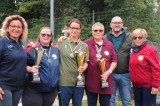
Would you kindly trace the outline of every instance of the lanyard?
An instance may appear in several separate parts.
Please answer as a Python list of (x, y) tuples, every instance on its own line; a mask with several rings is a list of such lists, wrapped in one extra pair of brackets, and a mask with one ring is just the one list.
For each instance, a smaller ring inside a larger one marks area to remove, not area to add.
[(102, 45), (99, 50), (96, 44), (95, 45), (97, 53), (96, 56), (99, 60), (102, 56), (101, 53), (101, 52), (103, 45)]
[(69, 43), (69, 45), (71, 53), (72, 53), (77, 49), (81, 42), (81, 41), (78, 43), (74, 49), (72, 49), (72, 46), (71, 46), (69, 38), (68, 37)]
[(103, 44), (100, 48), (99, 50), (96, 44), (95, 45), (97, 53), (98, 54), (100, 54), (103, 46)]
[[(45, 50), (45, 55), (46, 55), (48, 59), (50, 57), (51, 47), (50, 46), (49, 51), (48, 55), (46, 51)], [(41, 47), (43, 50), (45, 49), (41, 46)]]

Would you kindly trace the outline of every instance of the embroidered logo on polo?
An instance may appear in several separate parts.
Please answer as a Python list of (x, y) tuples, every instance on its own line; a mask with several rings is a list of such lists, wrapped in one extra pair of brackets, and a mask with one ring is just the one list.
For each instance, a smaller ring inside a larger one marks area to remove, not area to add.
[(64, 46), (65, 50), (68, 46), (66, 43)]
[(13, 47), (13, 45), (8, 45), (8, 47), (9, 49)]
[(141, 61), (145, 58), (144, 57), (143, 55), (139, 55), (138, 58), (139, 61)]
[(56, 54), (52, 54), (52, 58), (55, 59), (57, 59), (57, 55)]
[(110, 52), (106, 51), (103, 53), (107, 56), (110, 54), (108, 53)]
[(82, 47), (80, 46), (79, 45), (78, 52), (81, 52), (82, 51)]
[(22, 48), (25, 49), (24, 45), (22, 45)]

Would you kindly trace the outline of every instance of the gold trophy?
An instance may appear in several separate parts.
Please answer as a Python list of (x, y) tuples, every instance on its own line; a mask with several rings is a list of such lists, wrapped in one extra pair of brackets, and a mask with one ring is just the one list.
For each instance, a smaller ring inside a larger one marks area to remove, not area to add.
[[(39, 68), (39, 65), (43, 56), (45, 52), (46, 51), (41, 48), (35, 48), (33, 49), (34, 53), (34, 59), (36, 67), (37, 68)], [(39, 72), (36, 72), (32, 74), (33, 80), (32, 78), (32, 83), (41, 83), (40, 78)]]
[[(105, 65), (107, 61), (107, 59), (105, 58), (101, 58), (103, 59), (99, 59), (97, 60), (101, 73), (104, 74), (105, 72), (105, 67), (106, 69)], [(101, 88), (104, 88), (109, 87), (108, 82), (106, 80), (102, 79), (101, 80)]]
[[(75, 52), (76, 56), (76, 60), (78, 68), (83, 66), (83, 65), (85, 61), (85, 57), (86, 59), (87, 53), (86, 52), (82, 52), (78, 53), (80, 52)], [(85, 87), (85, 83), (84, 79), (80, 73), (79, 73), (78, 77), (77, 75), (76, 87)]]

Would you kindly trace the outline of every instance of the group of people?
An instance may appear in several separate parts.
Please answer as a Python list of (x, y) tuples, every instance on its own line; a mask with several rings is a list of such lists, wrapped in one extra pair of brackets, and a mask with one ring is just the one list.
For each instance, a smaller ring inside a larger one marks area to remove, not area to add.
[[(17, 106), (21, 97), (22, 97), (22, 106), (52, 106), (58, 92), (59, 102), (59, 106), (68, 106), (71, 99), (73, 106), (82, 106), (82, 100), (85, 89), (87, 96), (87, 100), (88, 106), (97, 106), (97, 100), (99, 100), (100, 106), (116, 106), (115, 99), (116, 95), (116, 91), (118, 88), (121, 97), (123, 106), (131, 106), (131, 84), (133, 86), (135, 106), (156, 106), (156, 95), (158, 91), (158, 87), (160, 86), (160, 67), (157, 52), (155, 49), (147, 44), (147, 33), (145, 29), (138, 28), (131, 33), (127, 32), (123, 27), (123, 22), (120, 16), (113, 17), (110, 23), (111, 31), (104, 36), (105, 30), (103, 23), (97, 22), (92, 26), (92, 33), (93, 37), (84, 41), (80, 41), (80, 33), (82, 29), (82, 24), (79, 19), (73, 18), (69, 23), (69, 37), (60, 37), (56, 46), (52, 46), (52, 33), (50, 27), (42, 27), (39, 32), (36, 44), (30, 46), (25, 50), (24, 46), (21, 40), (27, 37), (28, 31), (26, 22), (24, 18), (18, 15), (13, 15), (5, 18), (1, 30), (1, 36), (4, 36), (0, 40), (0, 106)], [(35, 53), (34, 49), (41, 49), (45, 51), (38, 68), (35, 61)], [(82, 66), (77, 67), (77, 62), (76, 53), (86, 52), (86, 56)], [(81, 75), (85, 80), (85, 87), (76, 87), (77, 75)], [(39, 73), (40, 79), (40, 83), (33, 82), (33, 73)], [(99, 65), (98, 61), (101, 61), (103, 66)], [(102, 68), (104, 68), (104, 73), (102, 73)], [(103, 64), (102, 60), (106, 60)]]

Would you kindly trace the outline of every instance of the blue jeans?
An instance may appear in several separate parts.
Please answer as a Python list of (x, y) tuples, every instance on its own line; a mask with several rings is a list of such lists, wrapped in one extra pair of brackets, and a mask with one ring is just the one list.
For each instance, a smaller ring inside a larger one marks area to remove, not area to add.
[(59, 86), (59, 90), (58, 94), (59, 100), (59, 106), (69, 106), (69, 103), (72, 98), (72, 102), (73, 106), (82, 106), (82, 100), (84, 92), (84, 87), (80, 87), (70, 86)]
[(94, 93), (87, 91), (86, 90), (87, 98), (88, 106), (97, 106), (97, 100), (99, 95), (99, 100), (100, 106), (109, 106), (110, 105), (110, 101), (111, 95), (109, 94), (100, 94)]
[(156, 95), (151, 94), (151, 91), (152, 87), (146, 88), (139, 88), (135, 86), (133, 86), (134, 94), (135, 106), (156, 106)]
[(0, 106), (18, 106), (19, 101), (21, 96), (23, 92), (23, 89), (19, 90), (3, 90), (5, 94), (2, 96), (3, 98), (2, 102), (0, 99)]
[(119, 92), (121, 97), (123, 106), (131, 106), (131, 86), (130, 73), (121, 74), (117, 74), (113, 73), (113, 94), (111, 95), (110, 106), (116, 106), (115, 99), (116, 95), (116, 91), (118, 87), (119, 88)]

